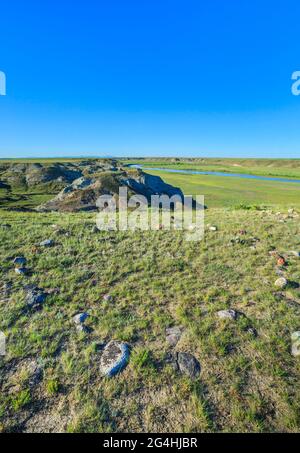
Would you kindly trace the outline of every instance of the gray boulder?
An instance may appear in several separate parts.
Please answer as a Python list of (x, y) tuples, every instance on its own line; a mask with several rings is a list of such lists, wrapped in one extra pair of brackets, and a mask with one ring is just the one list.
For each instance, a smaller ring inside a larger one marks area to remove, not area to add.
[(235, 310), (230, 309), (228, 310), (221, 310), (217, 312), (217, 316), (221, 319), (228, 319), (235, 320), (237, 318), (237, 314)]
[(278, 279), (274, 283), (276, 287), (283, 289), (288, 285), (288, 282), (286, 278), (282, 277)]
[(118, 373), (128, 364), (130, 353), (128, 345), (125, 343), (117, 341), (110, 341), (104, 349), (100, 361), (100, 372), (102, 376), (112, 377)]
[(76, 315), (75, 315), (73, 319), (74, 319), (75, 324), (80, 325), (84, 323), (89, 316), (89, 314), (84, 312), (85, 313), (80, 313)]
[(199, 362), (192, 354), (184, 352), (177, 352), (174, 357), (175, 361), (175, 369), (181, 373), (185, 375), (186, 375), (192, 379), (196, 379), (200, 374), (201, 370), (201, 366)]
[(37, 287), (32, 286), (28, 286), (26, 289), (26, 294), (27, 292), (26, 298), (26, 302), (28, 307), (31, 308), (36, 308), (42, 305), (45, 301), (48, 295), (45, 291)]
[(294, 357), (299, 357), (300, 355), (300, 331), (295, 331), (297, 332), (293, 332), (291, 336), (292, 343), (292, 347), (291, 352)]
[(181, 328), (177, 326), (169, 328), (166, 329), (166, 339), (169, 344), (174, 347), (176, 346), (180, 339), (181, 338), (182, 332)]
[(42, 247), (50, 247), (54, 245), (54, 241), (52, 239), (49, 239), (45, 240), (41, 242), (40, 242), (39, 246)]
[(14, 259), (13, 264), (17, 265), (22, 267), (26, 265), (27, 261), (25, 257), (23, 257), (19, 256)]

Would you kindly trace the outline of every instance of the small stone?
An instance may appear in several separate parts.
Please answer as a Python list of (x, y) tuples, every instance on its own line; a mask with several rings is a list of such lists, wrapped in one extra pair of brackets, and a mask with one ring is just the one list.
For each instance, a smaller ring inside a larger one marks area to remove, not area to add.
[(237, 314), (235, 310), (230, 309), (228, 310), (221, 310), (217, 312), (217, 316), (221, 319), (228, 319), (235, 320), (237, 316)]
[(76, 326), (76, 330), (80, 333), (89, 333), (89, 331), (88, 327), (82, 324), (77, 324)]
[(15, 268), (15, 273), (19, 275), (26, 275), (28, 273), (28, 269), (24, 267), (20, 267), (22, 268)]
[(74, 319), (75, 324), (79, 325), (84, 323), (89, 316), (88, 313), (80, 313), (76, 315), (75, 315), (73, 319)]
[(60, 293), (60, 289), (58, 288), (52, 288), (48, 290), (48, 294), (51, 295), (58, 295)]
[(26, 265), (27, 261), (25, 257), (19, 256), (14, 259), (13, 264), (17, 265), (22, 267)]
[(107, 302), (114, 300), (113, 299), (113, 298), (110, 294), (106, 294), (103, 296), (103, 300)]
[(48, 293), (44, 292), (45, 291), (37, 287), (32, 286), (28, 286), (26, 289), (27, 293), (26, 300), (27, 305), (31, 308), (37, 307), (43, 304), (45, 301), (48, 295)]
[(39, 246), (42, 247), (50, 247), (54, 245), (54, 241), (50, 239), (46, 240), (45, 240), (41, 242), (40, 242)]
[(200, 376), (201, 367), (199, 362), (192, 354), (183, 352), (179, 352), (178, 354), (177, 352), (177, 363), (178, 369), (181, 373), (186, 375), (193, 379), (195, 379), (199, 374)]
[(167, 336), (166, 337), (167, 342), (172, 346), (176, 346), (180, 339), (182, 334), (181, 328), (176, 326), (175, 327), (167, 328), (166, 331)]
[(209, 229), (211, 231), (217, 231), (217, 227), (215, 226), (210, 226)]
[(291, 352), (294, 357), (299, 357), (300, 355), (300, 331), (296, 331), (291, 334), (292, 346)]
[(286, 278), (282, 277), (281, 277), (275, 281), (275, 286), (281, 288), (281, 289), (285, 288), (288, 284), (288, 282)]
[(115, 375), (119, 372), (128, 364), (130, 353), (128, 345), (126, 343), (115, 341), (110, 341), (104, 349), (100, 361), (100, 373), (104, 376), (111, 377)]
[(256, 329), (255, 329), (251, 327), (250, 326), (247, 330), (247, 334), (248, 333), (254, 337), (257, 337), (257, 333)]

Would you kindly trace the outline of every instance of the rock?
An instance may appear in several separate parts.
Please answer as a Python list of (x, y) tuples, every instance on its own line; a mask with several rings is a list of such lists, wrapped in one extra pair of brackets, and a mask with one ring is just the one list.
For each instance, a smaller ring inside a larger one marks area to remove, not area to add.
[(251, 327), (247, 328), (247, 333), (248, 333), (254, 337), (257, 337), (257, 333), (256, 329), (255, 329)]
[(294, 357), (299, 357), (300, 355), (300, 331), (295, 331), (297, 332), (293, 332), (291, 336), (292, 343), (292, 347), (291, 352)]
[(282, 277), (281, 277), (275, 281), (275, 286), (281, 288), (281, 289), (285, 288), (288, 284), (288, 282), (286, 278)]
[(41, 242), (40, 242), (39, 246), (42, 247), (50, 247), (54, 245), (54, 241), (50, 239), (46, 240), (45, 240)]
[(192, 379), (193, 379), (197, 378), (200, 374), (201, 370), (201, 367), (199, 362), (192, 354), (183, 352), (180, 352), (176, 354), (176, 362), (178, 371), (188, 376)]
[(217, 231), (217, 227), (215, 226), (210, 226), (209, 229), (211, 231)]
[(237, 314), (235, 310), (230, 309), (228, 310), (221, 310), (217, 312), (217, 316), (221, 319), (228, 319), (235, 320), (237, 318)]
[(115, 375), (123, 369), (127, 364), (129, 360), (130, 353), (128, 345), (126, 343), (115, 341), (110, 341), (104, 349), (100, 361), (100, 373), (104, 376), (111, 377)]
[(113, 300), (113, 296), (110, 295), (110, 294), (106, 294), (103, 296), (103, 300), (107, 302), (109, 302)]
[(24, 267), (20, 267), (22, 268), (15, 268), (15, 273), (17, 273), (19, 275), (26, 275), (28, 273), (28, 269)]
[(84, 323), (89, 316), (89, 314), (87, 313), (80, 313), (76, 315), (75, 315), (73, 319), (74, 319), (75, 324), (80, 325)]
[(44, 292), (45, 291), (37, 287), (32, 286), (28, 286), (26, 289), (27, 294), (26, 297), (26, 302), (28, 306), (28, 307), (33, 308), (38, 307), (44, 303), (48, 295), (48, 293)]
[(90, 329), (86, 326), (82, 324), (76, 324), (76, 330), (81, 333), (89, 333), (90, 331)]
[(38, 365), (37, 361), (33, 360), (29, 360), (26, 367), (25, 366), (26, 371), (29, 376), (28, 381), (29, 386), (32, 387), (37, 385), (41, 380), (43, 376), (43, 371), (42, 367)]
[(176, 326), (175, 327), (167, 328), (166, 331), (166, 335), (167, 333), (166, 339), (167, 341), (170, 345), (175, 347), (179, 340), (180, 340), (182, 333), (181, 328)]
[(26, 265), (27, 261), (25, 257), (19, 256), (14, 259), (13, 264), (18, 265), (22, 267)]
[(52, 288), (48, 290), (48, 294), (51, 295), (58, 295), (60, 292), (60, 288)]

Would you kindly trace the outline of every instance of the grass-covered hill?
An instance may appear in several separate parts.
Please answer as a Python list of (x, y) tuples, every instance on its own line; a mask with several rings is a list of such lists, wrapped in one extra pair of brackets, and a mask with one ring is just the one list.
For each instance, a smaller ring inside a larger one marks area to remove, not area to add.
[[(292, 354), (291, 334), (300, 330), (300, 257), (300, 218), (296, 198), (269, 203), (264, 197), (265, 188), (259, 194), (260, 201), (249, 196), (247, 205), (228, 204), (214, 203), (223, 186), (215, 179), (215, 186), (205, 213), (205, 236), (202, 242), (186, 242), (184, 233), (177, 231), (96, 232), (95, 227), (95, 213), (54, 213), (20, 212), (8, 208), (14, 205), (4, 203), (0, 213), (0, 330), (6, 334), (6, 355), (0, 358), (0, 427), (2, 431), (35, 432), (220, 432), (298, 432), (300, 428), (300, 359)], [(104, 347), (112, 340), (127, 343), (130, 355), (127, 366), (113, 377), (104, 377), (100, 369)], [(174, 356), (180, 353), (190, 354), (202, 368), (193, 377), (185, 370), (174, 366)], [(45, 297), (42, 302), (32, 305), (27, 295), (37, 287)], [(15, 257), (25, 257), (27, 272), (23, 275), (16, 274)], [(73, 317), (81, 312), (89, 315), (81, 330)], [(190, 183), (190, 175), (186, 175), (176, 183), (184, 192)], [(233, 310), (233, 318), (220, 319), (219, 310)], [(52, 239), (51, 248), (40, 244), (46, 239)], [(286, 279), (286, 285), (275, 286), (277, 279)], [(173, 327), (176, 335), (171, 338), (169, 329)], [(37, 206), (37, 200), (31, 199), (31, 204)]]

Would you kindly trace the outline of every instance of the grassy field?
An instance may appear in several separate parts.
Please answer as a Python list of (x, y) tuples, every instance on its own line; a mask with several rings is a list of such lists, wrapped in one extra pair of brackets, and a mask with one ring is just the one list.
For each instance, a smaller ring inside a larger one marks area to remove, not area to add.
[(131, 164), (140, 164), (146, 167), (154, 167), (184, 170), (216, 171), (233, 173), (250, 174), (264, 176), (268, 176), (294, 178), (300, 178), (300, 159), (256, 159), (224, 158), (180, 159), (131, 159), (123, 162)]
[[(293, 283), (281, 291), (273, 285), (280, 270), (290, 282), (300, 282), (300, 259), (287, 253), (291, 250), (300, 250), (300, 221), (296, 214), (288, 215), (288, 209), (294, 207), (299, 211), (299, 191), (294, 184), (279, 186), (272, 183), (221, 178), (163, 174), (165, 180), (181, 187), (186, 193), (206, 195), (205, 238), (200, 242), (187, 242), (182, 232), (91, 232), (95, 222), (95, 214), (40, 214), (33, 212), (14, 212), (6, 209), (13, 204), (3, 203), (0, 213), (0, 328), (7, 335), (7, 355), (0, 359), (0, 427), (1, 431), (139, 432), (300, 432), (300, 388), (299, 383), (300, 361), (291, 355), (291, 332), (300, 329), (300, 291)], [(192, 353), (201, 363), (201, 376), (195, 381), (175, 372), (166, 358), (172, 349), (166, 340), (166, 327), (181, 326), (183, 334), (175, 350)], [(112, 339), (127, 341), (131, 349), (130, 363), (122, 373), (111, 379), (100, 377), (99, 362), (102, 344)], [(27, 310), (25, 300), (25, 287), (30, 283), (52, 292), (40, 311)], [(80, 311), (89, 311), (89, 333), (77, 333), (72, 317)], [(19, 255), (26, 255), (31, 273), (26, 277), (15, 275), (12, 259)], [(229, 307), (240, 313), (236, 321), (218, 319), (215, 312)], [(281, 270), (277, 267), (275, 258), (268, 253), (273, 250), (287, 257), (287, 266)], [(54, 247), (44, 249), (35, 245), (48, 237), (54, 240)], [(23, 201), (34, 206), (39, 200), (31, 198)], [(113, 295), (113, 301), (103, 301), (103, 294)], [(209, 225), (217, 225), (218, 231), (209, 231)], [(8, 295), (1, 286), (10, 283)], [(260, 209), (246, 209), (258, 204)], [(231, 243), (237, 236), (243, 240)]]
[(200, 194), (205, 196), (205, 201), (208, 207), (212, 208), (217, 207), (235, 207), (241, 204), (247, 205), (264, 206), (292, 207), (300, 206), (300, 183), (289, 183), (236, 178), (207, 175), (190, 175), (149, 170), (148, 173), (159, 176), (168, 183), (181, 188), (186, 195), (195, 195)]

